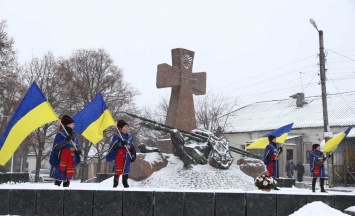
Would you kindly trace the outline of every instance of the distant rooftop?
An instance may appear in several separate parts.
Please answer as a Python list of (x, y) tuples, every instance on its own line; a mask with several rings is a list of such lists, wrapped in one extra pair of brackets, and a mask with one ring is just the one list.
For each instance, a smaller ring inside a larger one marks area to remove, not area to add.
[[(257, 131), (270, 130), (275, 129), (290, 123), (294, 122), (293, 128), (310, 128), (323, 127), (323, 120), (322, 101), (321, 96), (313, 96), (304, 98), (307, 103), (300, 107), (296, 107), (296, 99), (292, 98), (280, 100), (257, 102), (245, 106), (238, 109), (233, 112), (234, 116), (231, 119), (231, 124), (225, 129), (226, 133), (248, 132)], [(327, 96), (328, 108), (328, 114), (330, 127), (339, 126), (349, 126), (355, 123), (355, 92), (344, 92), (346, 93), (330, 94)]]

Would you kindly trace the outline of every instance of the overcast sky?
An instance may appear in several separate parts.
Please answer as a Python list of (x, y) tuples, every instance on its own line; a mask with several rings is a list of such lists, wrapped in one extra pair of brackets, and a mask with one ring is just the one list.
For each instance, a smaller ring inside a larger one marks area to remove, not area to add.
[(239, 101), (242, 106), (253, 102), (275, 99), (285, 99), (294, 93), (301, 92), (303, 87), (306, 96), (320, 95), (318, 60), (317, 55), (319, 51), (318, 33), (308, 20), (312, 17), (324, 32), (325, 47), (327, 51), (327, 84), (328, 94), (355, 90), (354, 86), (355, 76), (355, 0), (349, 0), (237, 0), (226, 1), (190, 0), (169, 1), (165, 0), (116, 1), (31, 1), (0, 0), (0, 19), (8, 20), (8, 32), (15, 40), (15, 46), (18, 51), (20, 64), (28, 61), (34, 56), (42, 56), (48, 49), (56, 55), (68, 57), (74, 49), (104, 48), (108, 51), (116, 64), (124, 70), (124, 79), (141, 92), (136, 101), (141, 106), (154, 106), (164, 97), (170, 97), (170, 89), (156, 89), (157, 65), (161, 63), (171, 64), (171, 48), (184, 48), (195, 51), (194, 72), (207, 72), (207, 89)]

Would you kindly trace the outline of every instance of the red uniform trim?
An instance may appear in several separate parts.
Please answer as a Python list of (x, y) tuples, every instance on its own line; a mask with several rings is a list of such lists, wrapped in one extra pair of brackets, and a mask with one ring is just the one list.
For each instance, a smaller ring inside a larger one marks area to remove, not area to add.
[(313, 177), (320, 177), (320, 166), (316, 165), (314, 165), (313, 170)]
[(127, 149), (118, 149), (116, 153), (116, 161), (115, 159), (116, 173), (118, 175), (122, 175), (125, 165), (125, 154), (126, 156)]
[(74, 151), (72, 151), (68, 149), (62, 149), (61, 153), (59, 169), (62, 171), (66, 171), (68, 173), (66, 173), (68, 178), (72, 178), (74, 174), (74, 164), (73, 157)]

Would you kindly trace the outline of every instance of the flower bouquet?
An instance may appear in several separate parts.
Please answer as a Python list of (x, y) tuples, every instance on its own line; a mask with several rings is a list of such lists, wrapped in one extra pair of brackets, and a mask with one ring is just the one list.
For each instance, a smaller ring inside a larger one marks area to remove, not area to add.
[(260, 176), (258, 176), (254, 179), (255, 185), (259, 189), (265, 191), (269, 191), (276, 186), (277, 182), (271, 177), (267, 171), (265, 171), (261, 173)]

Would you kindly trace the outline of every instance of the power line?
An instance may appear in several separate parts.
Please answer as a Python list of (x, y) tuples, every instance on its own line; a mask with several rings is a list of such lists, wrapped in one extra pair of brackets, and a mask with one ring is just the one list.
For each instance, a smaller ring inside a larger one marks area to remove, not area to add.
[(328, 72), (329, 70), (329, 69), (334, 70), (342, 70), (355, 69), (355, 67), (341, 68), (329, 68), (328, 66)]
[[(301, 86), (299, 85), (294, 85), (296, 86), (285, 87), (287, 88), (274, 89), (269, 91), (256, 93), (255, 94), (245, 95), (240, 96), (240, 98), (248, 97), (249, 98), (254, 98), (259, 96), (260, 95), (264, 95), (270, 93), (279, 91), (284, 90), (298, 88)], [(314, 86), (319, 85), (319, 83), (317, 80), (316, 82), (312, 82), (307, 86)], [(350, 78), (345, 78), (341, 79), (333, 79), (338, 81), (343, 80), (347, 80)], [(353, 78), (351, 79), (355, 79), (355, 77)]]
[[(342, 94), (340, 94), (342, 98), (345, 102), (349, 108), (352, 112), (354, 115), (355, 113), (355, 112), (349, 104), (347, 100), (346, 100)], [(340, 92), (340, 91), (337, 86), (333, 80), (334, 79), (330, 79), (334, 85), (338, 92), (339, 94)]]
[(355, 61), (355, 59), (349, 57), (344, 55), (332, 50), (333, 49), (326, 49), (331, 51), (332, 51), (332, 52), (341, 56), (345, 58), (347, 58), (353, 61)]
[[(328, 61), (330, 59), (340, 59), (345, 57), (341, 56), (338, 56), (336, 57), (327, 57)], [(348, 57), (355, 57), (355, 55), (351, 55)]]
[(296, 61), (280, 67), (263, 73), (256, 75), (246, 79), (231, 83), (232, 84), (225, 85), (218, 88), (217, 89), (228, 87), (234, 85), (238, 83), (247, 81), (264, 75), (281, 69), (297, 63), (305, 60), (315, 56), (316, 55), (312, 55), (307, 57), (306, 57), (302, 59)]
[[(283, 83), (283, 85), (284, 85), (288, 86), (284, 88), (280, 88), (280, 85), (278, 85), (278, 88), (269, 90), (270, 91), (265, 91), (265, 88), (264, 88), (259, 91), (253, 91), (253, 94), (244, 94), (233, 97), (230, 97), (230, 96), (226, 99), (229, 101), (235, 101), (236, 97), (238, 99), (247, 98), (249, 99), (258, 97), (262, 95), (269, 94), (273, 92), (280, 91), (287, 89), (293, 89), (298, 88), (300, 87), (299, 83), (298, 85), (290, 86), (290, 83), (296, 81), (298, 81), (299, 78), (294, 79), (294, 80)], [(315, 73), (311, 80), (305, 87), (305, 89), (309, 86), (318, 84), (317, 82), (311, 83), (311, 82), (317, 74), (318, 73)]]
[[(279, 87), (285, 86), (289, 87), (290, 83), (295, 82), (300, 80), (298, 79), (300, 78), (296, 77), (292, 79), (288, 79), (285, 81), (278, 81), (281, 83), (276, 86), (278, 87), (277, 90), (280, 89), (284, 89)], [(252, 88), (253, 88), (254, 91), (252, 91), (257, 93), (255, 94), (259, 94), (264, 92), (265, 91), (265, 87), (258, 85), (251, 85), (243, 89)], [(235, 91), (231, 91), (226, 93), (224, 94), (230, 94), (235, 93)], [(305, 78), (312, 76), (313, 74), (310, 74), (308, 75), (302, 77)], [(293, 87), (298, 87), (302, 85), (297, 85)], [(256, 91), (260, 89), (262, 91)], [(305, 88), (309, 85), (308, 83)], [(268, 90), (270, 87), (271, 86), (268, 86)], [(316, 76), (318, 74), (316, 73), (315, 73)], [(266, 82), (266, 80), (262, 81), (265, 82)], [(241, 97), (244, 97), (245, 93), (244, 95)], [(247, 95), (248, 96), (251, 94)], [(235, 88), (234, 90), (236, 90)]]
[[(267, 93), (277, 91), (288, 89), (297, 88), (295, 87), (300, 87), (300, 85), (297, 85), (288, 87), (284, 88), (281, 88), (273, 89), (269, 91), (261, 92), (259, 92), (252, 94), (240, 96), (243, 97), (249, 97), (254, 95), (258, 95)], [(335, 80), (342, 80), (351, 78), (353, 76), (341, 76), (343, 77), (337, 77), (333, 79)], [(317, 82), (309, 82), (305, 88), (309, 86), (310, 84), (314, 85), (318, 84), (318, 80)], [(313, 81), (313, 79), (317, 74), (312, 78)], [(353, 78), (355, 79), (355, 75)]]
[[(305, 65), (301, 67), (294, 69), (281, 73), (276, 74), (265, 79), (258, 81), (257, 81), (254, 83), (253, 84), (265, 83), (265, 81), (274, 80), (272, 79), (278, 78), (279, 81), (281, 76), (285, 76), (291, 74), (295, 73), (294, 72), (298, 72), (302, 70), (303, 71), (308, 68), (311, 68), (317, 65), (315, 64), (307, 64), (309, 65)], [(293, 74), (295, 75), (297, 74)]]
[[(274, 92), (279, 91), (290, 89), (299, 88), (301, 85), (296, 85), (290, 86), (290, 82), (291, 83), (296, 81), (300, 79), (295, 77), (296, 74), (292, 74), (295, 76), (289, 76), (295, 71), (299, 72), (300, 71), (304, 72), (310, 70), (308, 69), (317, 65), (317, 64), (304, 65), (296, 69), (289, 70), (285, 72), (278, 73), (267, 78), (260, 81), (260, 76), (261, 77), (270, 73), (287, 67), (310, 58), (315, 55), (312, 55), (305, 58), (299, 60), (278, 68), (256, 75), (246, 79), (239, 81), (217, 88), (218, 89), (227, 88), (236, 84), (243, 84), (237, 87), (221, 90), (227, 94), (235, 94), (237, 90), (243, 89), (244, 90), (248, 89), (253, 88), (253, 90), (259, 89), (262, 91), (253, 92), (253, 94), (245, 94), (237, 96), (226, 100), (235, 100), (235, 98), (246, 98), (250, 99)], [(332, 71), (328, 70), (328, 74), (342, 74), (347, 76), (334, 77), (332, 81), (337, 80), (353, 79), (355, 77), (349, 74), (355, 73), (355, 72), (339, 72), (333, 71), (338, 69), (340, 70), (353, 69), (353, 68), (339, 68), (335, 68), (331, 68)], [(331, 61), (326, 63), (332, 64), (347, 63), (355, 61), (352, 57), (352, 55), (344, 55), (330, 49), (329, 50), (333, 53), (342, 57), (328, 58), (331, 59), (336, 59), (345, 58), (350, 59), (345, 61)], [(270, 86), (267, 87), (269, 91), (265, 91), (265, 87), (263, 87), (262, 83), (268, 84), (268, 81), (274, 79), (277, 78), (278, 83), (282, 84), (277, 84), (278, 88), (276, 89), (270, 89), (269, 90)], [(304, 88), (305, 89), (311, 86), (319, 85), (319, 82), (312, 82), (318, 73), (318, 68), (316, 73), (308, 74), (302, 78), (312, 77)], [(347, 50), (341, 52), (355, 52), (355, 50)], [(279, 87), (285, 85), (289, 85), (283, 89)], [(254, 79), (253, 82), (245, 82)]]
[[(277, 78), (279, 82), (284, 81), (280, 79), (280, 77), (290, 75), (288, 74), (292, 74), (292, 72), (300, 71), (304, 72), (304, 69), (310, 68), (316, 66), (316, 64), (312, 64), (310, 65), (305, 66), (302, 68), (293, 69), (292, 71), (287, 71), (283, 73), (275, 75), (265, 79), (261, 80), (256, 80), (256, 81), (251, 83), (245, 84), (241, 86), (235, 87), (237, 88), (223, 90), (222, 92), (231, 92), (236, 90), (248, 88), (255, 87), (255, 85), (259, 85), (260, 84), (265, 83), (270, 80), (275, 80), (273, 79)], [(283, 82), (285, 82), (289, 81), (289, 79), (288, 79)], [(298, 77), (297, 79), (299, 79)]]
[(306, 89), (312, 81), (318, 74), (317, 72), (315, 75), (314, 73), (314, 75), (310, 81), (305, 87), (304, 89)]
[(340, 52), (355, 52), (355, 50), (340, 50), (342, 51), (337, 51)]
[[(294, 86), (290, 86), (283, 88), (275, 88), (268, 91), (261, 91), (255, 92), (252, 94), (245, 94), (237, 96), (235, 97), (240, 98), (253, 98), (270, 93), (274, 92), (279, 91), (290, 89), (298, 88), (301, 86), (299, 85), (292, 85)], [(318, 74), (314, 74), (312, 78), (305, 87), (304, 89), (305, 89), (310, 86), (314, 86), (319, 84), (319, 82), (318, 81), (314, 82), (312, 82), (313, 80), (317, 75)], [(339, 77), (333, 78), (333, 80), (338, 80), (338, 81), (342, 80), (355, 79), (355, 76), (343, 76)], [(235, 98), (230, 98), (226, 100), (235, 100)], [(285, 83), (288, 84), (290, 83)]]
[(342, 76), (344, 77), (340, 77), (332, 78), (335, 80), (346, 80), (355, 79), (355, 76)]
[(332, 64), (343, 63), (347, 63), (351, 62), (352, 64), (353, 60), (346, 60), (348, 61), (344, 60), (342, 61), (337, 61), (331, 62), (327, 62), (327, 64)]
[[(245, 83), (245, 81), (247, 81), (251, 80), (255, 78), (258, 78), (265, 75), (270, 73), (281, 69), (305, 60), (314, 56), (316, 55), (311, 55), (283, 66), (277, 68), (251, 77), (243, 80), (237, 81), (227, 85), (224, 85), (215, 89), (224, 89), (237, 84)], [(277, 77), (280, 78), (280, 76), (276, 75), (272, 77), (265, 80), (258, 81), (248, 84), (244, 84), (244, 86), (240, 86), (236, 88), (223, 90), (224, 91), (234, 91), (243, 88), (247, 88), (247, 87), (252, 85), (256, 85), (260, 83), (264, 82), (268, 80), (273, 79), (273, 77)], [(336, 54), (341, 56), (341, 58), (347, 58), (351, 60), (352, 61), (332, 61), (326, 63), (333, 64), (342, 63), (346, 62), (350, 62), (355, 61), (354, 59), (349, 57), (349, 56), (344, 55), (330, 49), (328, 49)], [(309, 65), (305, 65), (307, 66), (300, 68), (287, 72), (289, 73), (294, 71), (306, 69)], [(344, 51), (341, 52), (351, 52), (355, 51), (355, 50), (346, 50)], [(311, 66), (315, 65), (317, 64), (311, 64)], [(328, 58), (331, 59), (336, 59), (334, 58)], [(281, 73), (284, 74), (286, 73)]]
[[(294, 85), (296, 86), (291, 86), (284, 88), (279, 88), (268, 90), (270, 91), (259, 92), (247, 95), (243, 95), (240, 97), (248, 97), (258, 95), (264, 94), (277, 91), (289, 89), (296, 88), (297, 86), (297, 88), (301, 86), (299, 85)], [(318, 82), (312, 82), (314, 83), (309, 83), (312, 84), (318, 84)]]

